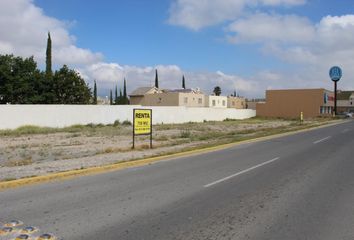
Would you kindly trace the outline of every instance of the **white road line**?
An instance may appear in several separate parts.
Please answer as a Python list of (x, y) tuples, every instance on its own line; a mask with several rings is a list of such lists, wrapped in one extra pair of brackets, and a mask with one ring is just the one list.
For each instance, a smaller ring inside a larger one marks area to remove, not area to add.
[(329, 137), (326, 137), (322, 139), (318, 140), (314, 142), (313, 143), (313, 144), (317, 144), (321, 142), (325, 141), (331, 138), (331, 136), (327, 136)]
[(280, 159), (279, 157), (273, 159), (260, 164), (254, 166), (239, 172), (229, 176), (213, 182), (203, 186), (205, 187), (206, 188), (207, 188), (217, 184), (223, 182), (240, 175), (246, 173), (255, 169), (271, 163)]

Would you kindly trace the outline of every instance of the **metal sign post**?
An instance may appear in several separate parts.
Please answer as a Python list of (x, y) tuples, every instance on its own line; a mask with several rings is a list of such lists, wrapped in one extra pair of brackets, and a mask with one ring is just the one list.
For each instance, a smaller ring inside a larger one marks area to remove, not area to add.
[(150, 148), (152, 148), (152, 109), (133, 109), (133, 145), (132, 147), (134, 150), (135, 146), (135, 136), (144, 135), (150, 135)]
[(331, 68), (329, 72), (329, 75), (331, 79), (334, 83), (334, 114), (337, 115), (337, 82), (341, 79), (342, 75), (342, 71), (340, 67), (336, 66), (335, 66)]

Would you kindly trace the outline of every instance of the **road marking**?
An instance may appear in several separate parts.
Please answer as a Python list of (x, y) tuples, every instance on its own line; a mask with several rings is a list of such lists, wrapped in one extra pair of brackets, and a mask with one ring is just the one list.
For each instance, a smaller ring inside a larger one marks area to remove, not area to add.
[(255, 169), (271, 163), (280, 159), (279, 157), (272, 159), (263, 163), (256, 165), (247, 169), (243, 170), (239, 172), (229, 176), (213, 182), (203, 186), (206, 188), (207, 188), (217, 184), (223, 182), (240, 175), (246, 173)]
[(351, 130), (349, 129), (345, 129), (341, 132), (344, 133), (345, 133)]
[(331, 136), (327, 136), (329, 137), (326, 137), (322, 139), (318, 140), (312, 143), (317, 144), (319, 143), (327, 140), (331, 138)]

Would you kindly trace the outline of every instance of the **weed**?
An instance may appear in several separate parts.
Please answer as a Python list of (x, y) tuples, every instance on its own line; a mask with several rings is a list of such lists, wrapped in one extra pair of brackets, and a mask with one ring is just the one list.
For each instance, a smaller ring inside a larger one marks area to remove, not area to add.
[(17, 178), (9, 177), (3, 179), (0, 181), (4, 181), (4, 182), (17, 180)]
[(182, 130), (180, 134), (180, 138), (190, 138), (191, 136), (191, 132), (188, 130)]

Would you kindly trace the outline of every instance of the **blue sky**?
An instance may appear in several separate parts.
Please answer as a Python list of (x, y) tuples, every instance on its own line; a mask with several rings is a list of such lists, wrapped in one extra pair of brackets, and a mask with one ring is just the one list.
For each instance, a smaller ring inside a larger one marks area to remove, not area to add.
[(214, 86), (220, 85), (225, 95), (232, 93), (235, 89), (242, 95), (248, 97), (263, 97), (265, 89), (284, 88), (303, 88), (332, 87), (328, 77), (328, 68), (333, 65), (341, 65), (344, 73), (341, 89), (354, 89), (354, 49), (354, 0), (339, 1), (307, 0), (158, 0), (149, 1), (143, 0), (118, 1), (108, 0), (97, 1), (77, 0), (2, 0), (0, 4), (0, 26), (3, 34), (0, 29), (0, 54), (11, 53), (23, 56), (33, 55), (42, 67), (44, 59), (46, 31), (51, 31), (54, 49), (54, 59), (58, 66), (66, 64), (78, 70), (88, 83), (92, 84), (94, 78), (98, 81), (100, 95), (107, 95), (108, 91), (116, 85), (121, 85), (123, 78), (127, 78), (129, 92), (137, 87), (151, 85), (155, 67), (161, 72), (160, 85), (165, 88), (179, 88), (181, 76), (186, 75), (188, 87), (199, 87), (206, 93), (210, 93)]

